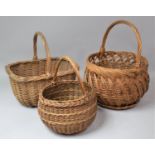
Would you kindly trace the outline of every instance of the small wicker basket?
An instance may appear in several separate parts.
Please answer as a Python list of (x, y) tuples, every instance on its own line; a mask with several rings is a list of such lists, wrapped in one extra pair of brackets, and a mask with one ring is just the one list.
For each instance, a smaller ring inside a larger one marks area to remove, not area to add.
[[(94, 119), (96, 115), (97, 105), (97, 101), (96, 94), (92, 88), (86, 83), (81, 81), (80, 75), (79, 74), (77, 68), (73, 62), (69, 57), (63, 57), (59, 62), (56, 70), (53, 83), (43, 89), (40, 93), (39, 98), (38, 111), (41, 118), (44, 123), (50, 128), (51, 128), (58, 133), (63, 134), (73, 134), (78, 133), (84, 130), (91, 124)], [(60, 64), (63, 60), (69, 61), (72, 66), (78, 78), (78, 81), (72, 81), (74, 80), (66, 81), (59, 81), (59, 83), (56, 79), (57, 72)]]
[[(33, 61), (25, 61), (13, 63), (6, 66), (6, 70), (9, 76), (14, 95), (15, 95), (18, 100), (24, 105), (29, 106), (33, 106), (33, 107), (37, 106), (38, 102), (39, 94), (39, 90), (44, 86), (50, 83), (53, 79), (53, 74), (55, 70), (56, 65), (59, 60), (59, 58), (51, 58), (47, 42), (44, 36), (41, 32), (36, 32), (34, 36), (33, 45), (34, 50), (34, 54)], [(67, 61), (63, 61), (58, 74), (59, 79), (75, 79), (76, 76), (72, 68), (68, 62)], [(37, 52), (37, 40), (38, 36), (40, 36), (42, 40), (46, 53), (47, 60), (45, 59), (39, 59), (38, 61)]]
[[(85, 79), (90, 85), (94, 87), (97, 93), (99, 104), (104, 107), (112, 109), (127, 109), (132, 107), (136, 105), (136, 104), (148, 89), (149, 82), (148, 67), (148, 63), (147, 59), (141, 56), (142, 46), (141, 38), (139, 33), (136, 27), (131, 23), (127, 21), (121, 20), (113, 23), (109, 26), (104, 36), (101, 48), (99, 52), (91, 55), (88, 57), (87, 64), (85, 72)], [(113, 51), (106, 51), (105, 46), (108, 34), (113, 27), (119, 24), (124, 24), (129, 26), (133, 31), (136, 35), (138, 46), (137, 54), (136, 55), (132, 52), (128, 52), (120, 51), (119, 52)]]

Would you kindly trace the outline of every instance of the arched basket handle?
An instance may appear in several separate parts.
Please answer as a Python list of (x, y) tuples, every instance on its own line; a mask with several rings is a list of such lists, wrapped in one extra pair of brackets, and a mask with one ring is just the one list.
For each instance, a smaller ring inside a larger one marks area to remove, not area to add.
[(77, 77), (81, 87), (81, 89), (84, 95), (86, 94), (85, 88), (81, 78), (78, 70), (75, 64), (71, 59), (72, 58), (67, 57), (69, 56), (65, 56), (61, 58), (57, 64), (55, 74), (54, 73), (53, 81), (56, 82), (56, 81), (58, 70), (62, 61), (65, 60), (69, 62), (73, 69), (76, 74)]
[(103, 56), (105, 51), (105, 47), (107, 38), (109, 33), (113, 27), (120, 24), (124, 24), (130, 27), (135, 34), (136, 36), (138, 48), (137, 46), (136, 64), (136, 66), (139, 67), (140, 65), (141, 56), (142, 48), (142, 43), (139, 31), (138, 30), (135, 25), (128, 21), (124, 20), (118, 20), (120, 21), (116, 21), (111, 24), (107, 29), (104, 35), (101, 47), (99, 53), (100, 56)]
[(37, 61), (38, 60), (37, 51), (37, 39), (39, 35), (41, 38), (41, 40), (45, 49), (46, 53), (46, 69), (45, 73), (48, 74), (50, 73), (51, 59), (51, 55), (50, 54), (48, 45), (45, 37), (42, 32), (37, 32), (34, 34), (33, 43), (33, 53), (34, 51), (33, 61)]

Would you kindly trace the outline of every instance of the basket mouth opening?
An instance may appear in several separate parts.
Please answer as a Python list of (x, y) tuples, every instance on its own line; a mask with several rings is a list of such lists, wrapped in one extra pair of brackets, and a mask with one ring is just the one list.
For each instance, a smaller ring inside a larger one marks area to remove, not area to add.
[[(85, 96), (82, 91), (79, 83), (77, 81), (75, 82), (70, 82), (64, 83), (66, 82), (57, 83), (53, 85), (51, 85), (45, 88), (42, 93), (43, 98), (48, 100), (61, 102), (70, 101), (78, 100), (84, 97)], [(84, 82), (85, 86), (84, 84), (85, 87), (86, 95), (90, 92), (90, 87), (88, 87)]]
[[(135, 68), (136, 64), (136, 57), (135, 53), (131, 52), (121, 51), (117, 52), (111, 51), (106, 51), (102, 57), (100, 57), (99, 53), (92, 54), (88, 59), (88, 61), (92, 63), (93, 64), (98, 65), (96, 66), (112, 69), (130, 69)], [(143, 57), (141, 59), (141, 64), (143, 65), (147, 65), (144, 63), (146, 63)]]
[[(15, 76), (24, 77), (29, 77), (31, 78), (43, 75), (47, 74), (46, 73), (46, 59), (40, 59), (42, 60), (34, 61), (28, 61), (15, 63), (10, 65), (10, 69), (11, 73), (15, 75)], [(71, 66), (68, 62), (64, 60), (60, 65), (58, 72), (58, 73), (63, 72), (69, 72), (73, 70)], [(53, 75), (55, 71), (56, 65), (59, 59), (60, 58), (51, 58), (51, 66), (50, 71), (51, 75)]]

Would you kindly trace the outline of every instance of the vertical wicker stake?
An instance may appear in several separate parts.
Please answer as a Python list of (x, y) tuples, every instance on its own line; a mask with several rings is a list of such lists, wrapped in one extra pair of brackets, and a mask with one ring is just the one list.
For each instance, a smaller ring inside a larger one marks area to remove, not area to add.
[[(76, 66), (73, 62), (69, 57), (63, 57), (58, 63), (54, 77), (54, 82), (48, 86), (42, 89), (39, 96), (39, 100), (38, 111), (41, 118), (46, 125), (51, 128), (58, 133), (63, 134), (73, 134), (78, 133), (84, 130), (91, 124), (94, 119), (96, 115), (97, 106), (96, 101), (96, 94), (92, 88), (86, 83), (81, 80), (79, 73)], [(73, 80), (65, 81), (58, 81), (57, 79), (57, 75), (58, 69), (63, 60), (64, 60), (68, 61), (71, 65), (78, 78), (78, 81)]]
[[(40, 32), (36, 32), (34, 36), (33, 42), (33, 46), (34, 52), (33, 61), (24, 61), (11, 64), (10, 64), (6, 66), (6, 70), (9, 76), (13, 92), (16, 97), (23, 105), (28, 106), (36, 107), (38, 103), (39, 93), (40, 89), (51, 82), (53, 79), (53, 74), (55, 71), (55, 67), (57, 63), (59, 60), (59, 58), (51, 58), (49, 51), (48, 45), (45, 36)], [(59, 78), (62, 79), (75, 79), (75, 74), (69, 63), (65, 60), (59, 71)], [(44, 59), (38, 59), (37, 52), (37, 37), (41, 37), (42, 42), (46, 52), (46, 60)]]
[[(99, 104), (104, 107), (114, 109), (127, 109), (135, 106), (136, 104), (145, 93), (148, 89), (149, 84), (148, 63), (147, 59), (141, 56), (142, 46), (141, 38), (138, 29), (131, 23), (127, 21), (122, 20), (114, 22), (110, 25), (104, 35), (102, 45), (99, 52), (91, 55), (88, 57), (86, 69), (85, 74), (85, 79), (89, 84), (95, 88), (98, 98)], [(121, 51), (117, 52), (113, 51), (106, 51), (105, 46), (108, 35), (112, 28), (119, 24), (124, 24), (130, 27), (136, 36), (138, 46), (136, 55), (132, 52), (127, 52)]]

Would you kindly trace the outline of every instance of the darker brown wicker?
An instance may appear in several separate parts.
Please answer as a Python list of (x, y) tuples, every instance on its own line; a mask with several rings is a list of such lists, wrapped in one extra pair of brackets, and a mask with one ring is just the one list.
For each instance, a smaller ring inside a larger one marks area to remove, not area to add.
[[(34, 54), (33, 61), (24, 61), (11, 64), (10, 64), (6, 66), (6, 70), (9, 75), (10, 80), (13, 91), (14, 94), (19, 101), (20, 102), (24, 105), (29, 106), (37, 106), (39, 95), (39, 90), (44, 86), (50, 83), (53, 79), (53, 74), (55, 71), (56, 64), (58, 63), (59, 59), (60, 58), (51, 58), (48, 47), (47, 42), (44, 36), (41, 32), (37, 32), (34, 36)], [(75, 74), (69, 63), (67, 61), (63, 61), (60, 67), (58, 75), (59, 79), (75, 79)], [(47, 60), (43, 59), (38, 60), (37, 53), (37, 37), (40, 36), (42, 40), (44, 47), (46, 51)]]
[[(111, 24), (108, 28), (104, 36), (101, 48), (99, 53), (92, 54), (88, 57), (86, 69), (85, 74), (85, 78), (88, 83), (95, 88), (98, 98), (99, 104), (104, 107), (114, 109), (127, 109), (132, 107), (136, 105), (136, 104), (148, 89), (149, 83), (148, 67), (148, 63), (147, 59), (141, 56), (142, 47), (141, 38), (139, 33), (136, 27), (131, 23), (127, 21), (117, 21)], [(111, 51), (106, 51), (105, 46), (108, 34), (113, 27), (119, 24), (124, 24), (129, 26), (133, 31), (136, 35), (138, 46), (137, 54), (136, 55), (132, 52), (127, 52), (121, 51), (122, 52)]]
[[(63, 57), (59, 62), (56, 71), (54, 81), (52, 84), (44, 88), (40, 93), (39, 98), (38, 111), (41, 118), (46, 125), (50, 128), (51, 128), (58, 133), (63, 134), (73, 134), (78, 133), (84, 130), (91, 124), (94, 119), (96, 115), (97, 106), (96, 101), (97, 101), (96, 96), (96, 94), (92, 88), (86, 83), (81, 81), (77, 68), (73, 62), (69, 57)], [(60, 64), (64, 60), (69, 61), (73, 68), (77, 76), (79, 81), (56, 81), (56, 75)]]

